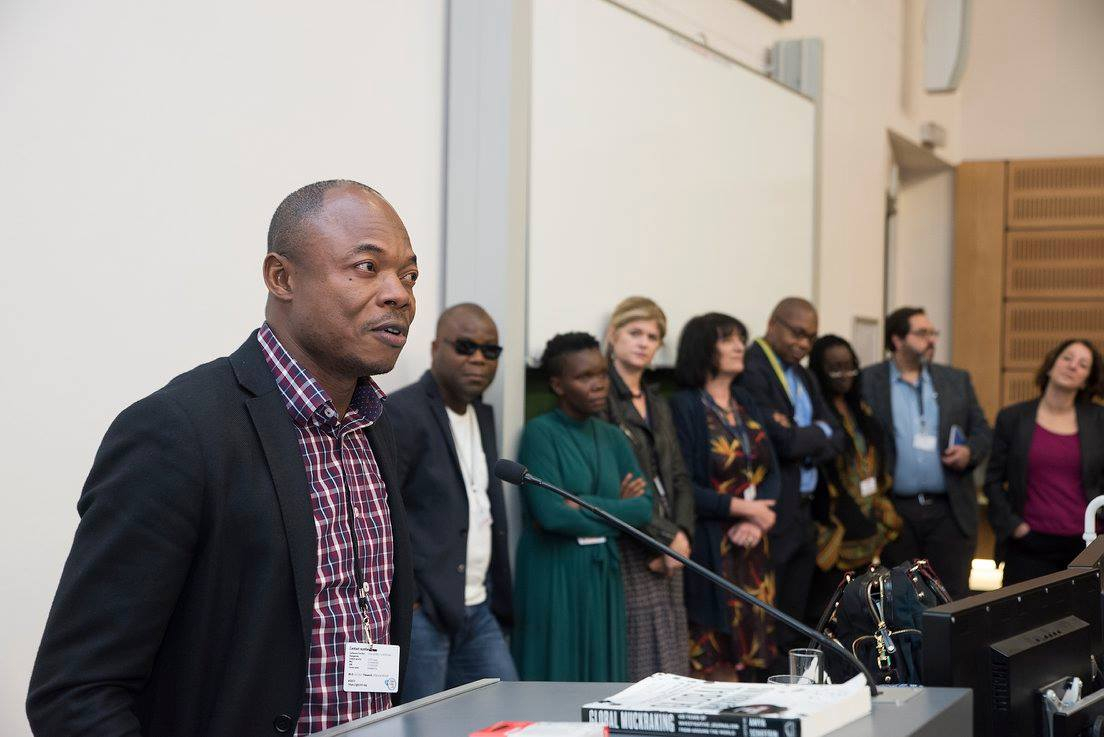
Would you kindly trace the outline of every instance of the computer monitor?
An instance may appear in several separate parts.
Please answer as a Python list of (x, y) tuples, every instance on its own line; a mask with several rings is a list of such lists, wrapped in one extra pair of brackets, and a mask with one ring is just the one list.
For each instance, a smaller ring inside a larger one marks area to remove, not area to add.
[(1037, 732), (1035, 690), (1069, 674), (1081, 677), (1086, 684), (1091, 683), (1090, 652), (1099, 660), (1104, 646), (1101, 606), (1101, 570), (1088, 567), (1071, 569), (963, 599), (925, 611), (923, 615), (922, 678), (925, 686), (970, 687), (974, 692), (974, 734), (978, 737), (1029, 737)]

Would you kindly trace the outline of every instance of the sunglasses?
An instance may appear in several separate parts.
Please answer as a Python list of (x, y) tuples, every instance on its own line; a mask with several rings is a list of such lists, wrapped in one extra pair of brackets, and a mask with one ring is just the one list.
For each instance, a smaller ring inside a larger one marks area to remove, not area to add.
[(464, 356), (472, 356), (478, 349), (487, 360), (497, 360), (500, 356), (503, 350), (502, 345), (490, 344), (481, 344), (466, 338), (462, 338), (455, 340), (444, 339), (444, 342), (452, 346), (457, 354)]

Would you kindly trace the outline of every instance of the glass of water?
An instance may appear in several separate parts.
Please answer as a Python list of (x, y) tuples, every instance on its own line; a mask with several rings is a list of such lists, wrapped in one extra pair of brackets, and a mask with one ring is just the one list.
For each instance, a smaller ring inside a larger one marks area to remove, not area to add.
[(789, 674), (808, 678), (814, 683), (819, 684), (824, 682), (824, 674), (823, 669), (824, 655), (822, 650), (813, 648), (796, 648), (789, 651)]

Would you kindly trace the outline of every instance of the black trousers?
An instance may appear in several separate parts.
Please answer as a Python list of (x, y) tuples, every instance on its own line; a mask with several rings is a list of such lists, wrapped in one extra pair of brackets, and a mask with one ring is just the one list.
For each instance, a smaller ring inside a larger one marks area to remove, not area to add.
[(1032, 531), (1020, 539), (1009, 538), (1005, 556), (1003, 585), (1009, 585), (1066, 569), (1075, 557), (1083, 551), (1085, 547), (1083, 540), (1080, 536), (1062, 536)]
[[(810, 623), (806, 618), (806, 609), (816, 560), (816, 531), (813, 523), (809, 503), (801, 502), (796, 520), (780, 534), (771, 534), (769, 538), (771, 559), (775, 571), (776, 592), (775, 605), (785, 613), (810, 625), (815, 625), (815, 621)], [(787, 651), (795, 647), (804, 647), (806, 640), (788, 626), (778, 622), (775, 632), (781, 663), (788, 668)]]
[(916, 497), (894, 496), (894, 505), (904, 524), (898, 539), (887, 545), (880, 556), (884, 565), (891, 567), (910, 559), (926, 558), (953, 598), (958, 599), (969, 595), (969, 574), (976, 547), (976, 535), (966, 535), (954, 520), (946, 493), (934, 494), (923, 494)]

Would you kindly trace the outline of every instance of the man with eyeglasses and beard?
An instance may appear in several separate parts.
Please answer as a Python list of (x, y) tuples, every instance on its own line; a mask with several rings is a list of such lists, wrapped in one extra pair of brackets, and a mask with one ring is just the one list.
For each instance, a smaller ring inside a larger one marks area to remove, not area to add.
[(512, 594), (507, 545), (507, 523), (501, 482), (491, 472), (498, 457), (493, 410), (480, 399), (495, 377), (501, 351), (495, 322), (481, 306), (467, 303), (450, 307), (440, 315), (431, 349), (431, 367), (417, 382), (393, 394), (387, 405), (396, 429), (399, 451), (398, 481), (403, 490), (413, 551), (417, 596), (413, 616), (410, 665), (402, 693), (404, 703), (482, 678), (517, 679), (516, 670), (503, 634), (512, 617)]
[[(815, 622), (817, 614), (806, 611), (816, 557), (816, 529), (812, 514), (812, 499), (818, 487), (818, 465), (832, 460), (846, 448), (847, 439), (824, 401), (817, 383), (800, 362), (808, 355), (816, 338), (819, 320), (815, 308), (809, 301), (799, 297), (789, 297), (780, 301), (771, 313), (765, 336), (752, 342), (745, 353), (745, 370), (738, 381), (758, 402), (772, 446), (778, 458), (781, 478), (781, 496), (775, 508), (777, 520), (768, 537), (770, 555), (777, 583), (776, 605), (784, 612), (807, 622)], [(798, 645), (801, 636), (783, 627), (777, 634), (780, 653)]]
[(899, 537), (882, 551), (881, 562), (890, 566), (914, 558), (927, 558), (954, 599), (968, 594), (969, 573), (977, 538), (978, 511), (976, 487), (971, 471), (987, 457), (993, 434), (979, 405), (968, 372), (932, 363), (939, 333), (921, 307), (902, 307), (888, 315), (885, 324), (885, 347), (892, 357), (862, 371), (862, 395), (886, 431), (886, 466), (893, 470), (893, 502), (904, 523)]

